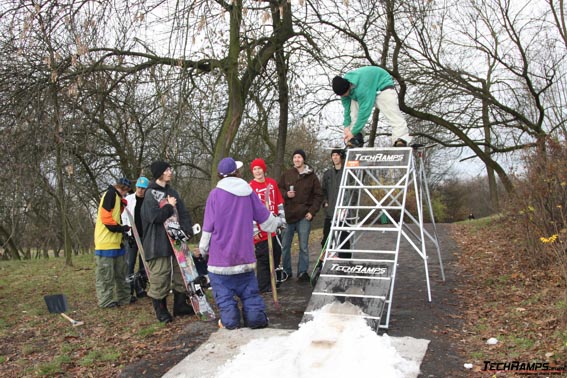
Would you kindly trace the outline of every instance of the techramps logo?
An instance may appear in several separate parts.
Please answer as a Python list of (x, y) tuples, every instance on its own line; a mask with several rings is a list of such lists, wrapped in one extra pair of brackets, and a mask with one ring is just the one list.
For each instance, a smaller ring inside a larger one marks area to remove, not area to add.
[(403, 166), (407, 165), (410, 151), (406, 150), (394, 149), (396, 150), (389, 150), (361, 152), (355, 152), (349, 156), (347, 163), (347, 167), (376, 166)]

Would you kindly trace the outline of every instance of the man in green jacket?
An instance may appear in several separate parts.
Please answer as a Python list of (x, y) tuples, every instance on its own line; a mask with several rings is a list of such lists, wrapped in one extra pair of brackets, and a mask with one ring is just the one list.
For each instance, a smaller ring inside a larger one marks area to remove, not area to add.
[(392, 142), (395, 147), (406, 147), (411, 140), (406, 122), (399, 108), (397, 92), (395, 91), (393, 77), (385, 70), (376, 66), (365, 66), (346, 73), (343, 77), (335, 76), (332, 81), (333, 91), (341, 97), (341, 101), (344, 108), (344, 139), (348, 147), (362, 147), (363, 143), (362, 129), (368, 120), (374, 107), (378, 108), (392, 128)]

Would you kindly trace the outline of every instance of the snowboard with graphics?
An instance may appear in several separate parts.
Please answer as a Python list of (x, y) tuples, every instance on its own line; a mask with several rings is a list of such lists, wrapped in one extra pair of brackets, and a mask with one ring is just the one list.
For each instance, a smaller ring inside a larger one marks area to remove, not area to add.
[[(184, 240), (172, 236), (178, 235), (179, 228), (178, 215), (177, 209), (174, 206), (174, 214), (164, 222), (164, 226), (172, 247), (175, 256), (180, 268), (187, 293), (194, 311), (201, 320), (208, 321), (214, 320), (216, 316), (200, 284), (196, 282), (200, 275), (194, 262), (192, 253), (189, 248), (188, 244), (188, 240)], [(160, 203), (160, 207), (166, 206), (167, 202), (164, 198)]]

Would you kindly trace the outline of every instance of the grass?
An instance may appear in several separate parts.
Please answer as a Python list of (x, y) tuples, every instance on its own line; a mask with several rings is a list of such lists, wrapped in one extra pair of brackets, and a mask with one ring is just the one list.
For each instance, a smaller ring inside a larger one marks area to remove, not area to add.
[[(100, 309), (97, 305), (95, 285), (95, 262), (93, 254), (73, 256), (73, 267), (65, 266), (64, 257), (15, 261), (0, 261), (0, 309), (0, 377), (45, 376), (116, 376), (122, 366), (137, 358), (141, 358), (153, 348), (159, 349), (160, 345), (171, 342), (184, 326), (195, 321), (195, 317), (183, 317), (167, 326), (157, 323), (150, 298), (142, 298), (135, 304), (115, 309)], [(49, 313), (43, 296), (54, 294), (65, 294), (70, 309), (65, 313), (74, 319), (85, 322), (83, 326), (74, 327), (60, 315)]]

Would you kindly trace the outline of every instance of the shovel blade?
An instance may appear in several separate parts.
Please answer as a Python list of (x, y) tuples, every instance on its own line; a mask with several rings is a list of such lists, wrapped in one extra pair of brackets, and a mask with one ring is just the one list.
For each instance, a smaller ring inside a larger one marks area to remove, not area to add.
[(68, 310), (68, 306), (67, 301), (65, 295), (61, 294), (54, 295), (48, 295), (43, 297), (50, 313), (58, 313), (58, 314), (66, 312)]

